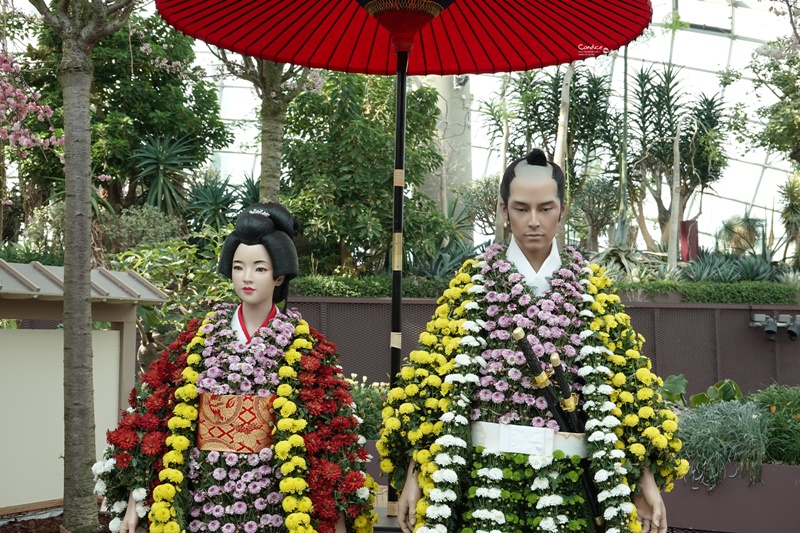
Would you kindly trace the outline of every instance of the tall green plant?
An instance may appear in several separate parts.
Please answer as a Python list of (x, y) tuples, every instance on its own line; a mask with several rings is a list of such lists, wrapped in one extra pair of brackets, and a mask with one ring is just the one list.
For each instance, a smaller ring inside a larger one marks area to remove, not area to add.
[(170, 135), (160, 138), (149, 134), (144, 140), (143, 146), (136, 149), (132, 154), (137, 162), (136, 167), (144, 188), (140, 196), (140, 201), (156, 207), (169, 215), (177, 215), (181, 214), (185, 205), (185, 197), (184, 186), (189, 171), (200, 163), (193, 154), (193, 147), (188, 137), (176, 139)]
[(189, 192), (186, 208), (186, 214), (194, 231), (200, 231), (203, 227), (208, 226), (219, 229), (227, 226), (231, 219), (235, 210), (236, 194), (231, 187), (229, 179), (208, 177), (202, 181), (193, 184)]

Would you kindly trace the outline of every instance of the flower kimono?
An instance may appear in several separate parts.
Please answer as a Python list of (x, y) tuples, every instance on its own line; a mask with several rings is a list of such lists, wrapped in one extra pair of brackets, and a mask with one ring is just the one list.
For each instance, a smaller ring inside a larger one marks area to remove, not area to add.
[(375, 482), (365, 473), (364, 462), (370, 458), (358, 433), (358, 418), (333, 345), (308, 326), (296, 311), (279, 312), (245, 343), (238, 339), (231, 319), (236, 306), (220, 304), (201, 323), (195, 319), (158, 361), (154, 362), (131, 393), (130, 406), (116, 429), (108, 433), (109, 448), (94, 468), (98, 493), (106, 496), (113, 516), (109, 529), (117, 531), (131, 493), (140, 518), (148, 517), (150, 533), (214, 532), (229, 533), (262, 531), (280, 533), (333, 532), (342, 513), (349, 527), (358, 532), (372, 531)]
[[(643, 469), (650, 469), (662, 490), (671, 490), (673, 480), (686, 474), (689, 464), (675, 456), (680, 447), (675, 414), (666, 407), (657, 389), (663, 381), (651, 372), (651, 361), (640, 353), (644, 339), (634, 331), (603, 268), (589, 264), (571, 248), (561, 254), (561, 267), (554, 271), (545, 294), (533, 297), (522, 274), (506, 258), (504, 246), (494, 245), (480, 259), (466, 261), (438, 302), (438, 308), (388, 396), (382, 436), (378, 444), (382, 467), (398, 491), (402, 489), (411, 459), (417, 466), (423, 496), (416, 506), (418, 533), (470, 532), (593, 531), (600, 522), (608, 533), (642, 531), (631, 499)], [(577, 413), (585, 423), (585, 434), (566, 433), (552, 414), (536, 374), (552, 374), (551, 355), (558, 354), (571, 391), (578, 399)], [(521, 328), (535, 358), (531, 365), (512, 336), (514, 329)]]

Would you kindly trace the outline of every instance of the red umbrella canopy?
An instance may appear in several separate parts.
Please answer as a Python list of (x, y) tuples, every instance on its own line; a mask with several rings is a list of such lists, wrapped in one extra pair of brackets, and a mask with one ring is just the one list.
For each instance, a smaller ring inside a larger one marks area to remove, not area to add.
[(625, 45), (640, 35), (650, 22), (652, 11), (650, 0), (272, 0), (156, 0), (157, 9), (168, 23), (184, 33), (224, 49), (268, 60), (337, 71), (390, 75), (396, 74), (396, 58), (392, 42), (404, 49), (412, 42), (408, 68), (409, 75), (486, 73), (530, 70), (600, 55)]

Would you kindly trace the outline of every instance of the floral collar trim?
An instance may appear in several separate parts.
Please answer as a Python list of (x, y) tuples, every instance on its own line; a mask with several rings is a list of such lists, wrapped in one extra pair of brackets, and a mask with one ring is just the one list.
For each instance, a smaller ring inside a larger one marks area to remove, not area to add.
[[(232, 326), (237, 333), (237, 336), (240, 332), (245, 342), (249, 343), (251, 340), (251, 335), (247, 330), (243, 314), (243, 306), (240, 304), (236, 312), (235, 318), (232, 321)], [(273, 304), (267, 317), (258, 329), (267, 327), (272, 319), (276, 316), (277, 307)]]

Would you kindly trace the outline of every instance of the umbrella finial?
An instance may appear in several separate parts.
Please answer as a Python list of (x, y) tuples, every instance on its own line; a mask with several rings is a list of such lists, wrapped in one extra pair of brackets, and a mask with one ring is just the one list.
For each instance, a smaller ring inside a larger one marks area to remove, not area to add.
[(393, 46), (396, 52), (401, 51), (409, 52), (412, 47), (414, 38), (419, 31), (451, 4), (455, 0), (357, 0), (359, 4), (367, 10), (371, 16), (377, 19), (378, 23), (390, 32)]

